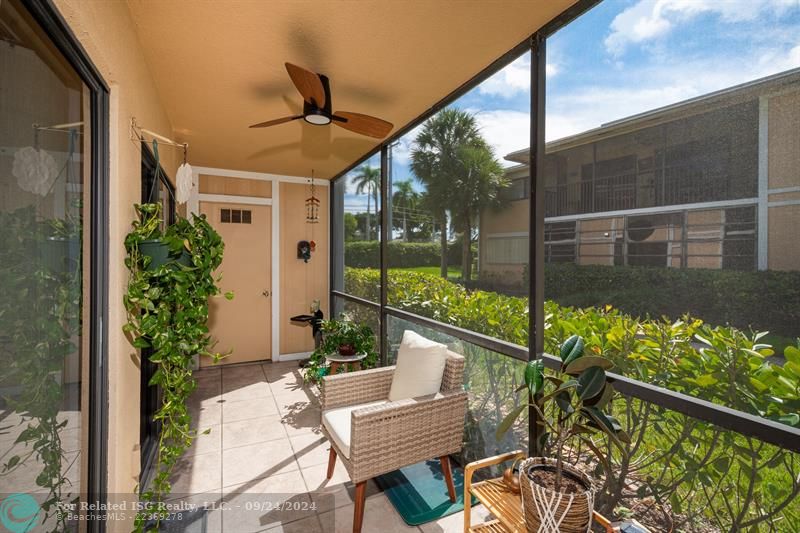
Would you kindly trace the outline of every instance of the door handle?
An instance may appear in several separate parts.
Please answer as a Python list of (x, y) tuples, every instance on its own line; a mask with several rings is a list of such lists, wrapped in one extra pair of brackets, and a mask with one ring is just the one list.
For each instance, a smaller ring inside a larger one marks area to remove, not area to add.
[(270, 291), (266, 289), (265, 288), (262, 292), (262, 295), (265, 297), (269, 297), (270, 295)]

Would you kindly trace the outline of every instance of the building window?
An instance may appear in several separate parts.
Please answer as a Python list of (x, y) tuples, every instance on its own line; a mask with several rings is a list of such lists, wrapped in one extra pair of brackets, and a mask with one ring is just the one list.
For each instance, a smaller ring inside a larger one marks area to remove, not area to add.
[(545, 224), (545, 263), (574, 263), (576, 258), (576, 222), (551, 223)]
[(751, 270), (756, 269), (756, 206), (725, 209), (725, 221), (723, 247), (722, 269)]
[(528, 252), (528, 235), (499, 236), (493, 236), (489, 235), (487, 239), (487, 262), (491, 264), (518, 265), (527, 264)]
[(675, 246), (679, 246), (680, 240), (680, 230), (682, 223), (680, 213), (671, 213), (655, 215), (633, 216), (627, 217), (626, 229), (627, 239), (627, 257), (628, 265), (635, 266), (672, 266), (672, 253)]
[(500, 193), (500, 199), (504, 201), (517, 201), (527, 199), (529, 196), (529, 178), (525, 177), (512, 180), (507, 188), (502, 189)]

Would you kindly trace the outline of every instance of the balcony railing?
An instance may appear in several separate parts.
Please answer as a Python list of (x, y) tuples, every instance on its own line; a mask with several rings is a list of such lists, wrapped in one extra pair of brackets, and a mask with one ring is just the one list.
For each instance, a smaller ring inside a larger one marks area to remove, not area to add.
[(698, 168), (696, 165), (684, 164), (670, 166), (656, 171), (626, 173), (577, 182), (545, 187), (545, 197), (546, 217), (597, 213), (642, 208), (734, 199), (730, 176), (726, 173), (711, 169)]

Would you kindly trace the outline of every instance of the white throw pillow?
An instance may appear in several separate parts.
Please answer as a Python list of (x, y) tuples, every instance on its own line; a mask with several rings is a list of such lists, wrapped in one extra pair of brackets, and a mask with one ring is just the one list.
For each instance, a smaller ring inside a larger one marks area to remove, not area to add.
[(405, 330), (398, 352), (397, 361), (389, 394), (388, 401), (395, 401), (438, 393), (440, 389), (447, 357), (447, 346), (430, 340), (410, 330)]

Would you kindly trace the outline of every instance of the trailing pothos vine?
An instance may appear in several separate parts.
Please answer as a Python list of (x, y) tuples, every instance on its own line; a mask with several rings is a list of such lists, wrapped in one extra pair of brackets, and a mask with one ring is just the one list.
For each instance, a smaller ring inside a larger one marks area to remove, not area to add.
[[(191, 220), (182, 217), (162, 231), (159, 204), (136, 205), (138, 217), (125, 240), (127, 255), (125, 263), (131, 274), (124, 300), (128, 320), (123, 329), (135, 348), (150, 348), (149, 360), (157, 366), (149, 384), (161, 388), (161, 403), (153, 418), (161, 425), (153, 480), (149, 487), (142, 487), (140, 495), (143, 511), (137, 516), (134, 532), (158, 530), (160, 520), (167, 516), (164, 500), (171, 490), (170, 475), (176, 463), (198, 434), (191, 427), (186, 401), (197, 386), (192, 370), (193, 355), (210, 356), (216, 361), (222, 356), (212, 351), (214, 343), (208, 331), (208, 301), (222, 292), (213, 273), (221, 264), (224, 247), (221, 237), (202, 216), (192, 215)], [(141, 250), (142, 246), (154, 241), (169, 249), (168, 260), (159, 264)], [(233, 295), (229, 292), (226, 296), (229, 300)]]
[[(6, 457), (0, 468), (0, 478), (21, 469), (37, 469), (35, 483), (48, 491), (40, 506), (44, 512), (38, 523), (45, 524), (54, 531), (64, 531), (67, 526), (64, 513), (56, 512), (66, 498), (78, 498), (68, 492), (71, 483), (66, 475), (69, 466), (60, 434), (69, 422), (63, 415), (66, 399), (61, 377), (65, 370), (65, 358), (75, 358), (78, 351), (77, 340), (81, 330), (81, 305), (82, 283), (80, 260), (81, 219), (39, 219), (33, 206), (6, 213), (0, 213), (0, 331), (8, 333), (0, 340), (0, 364), (4, 370), (1, 380), (12, 393), (4, 399), (12, 410), (19, 414), (20, 424), (26, 426), (19, 433), (14, 444), (24, 444), (22, 451)], [(0, 427), (0, 434), (6, 433), (12, 426)], [(65, 251), (71, 242), (73, 257)]]

